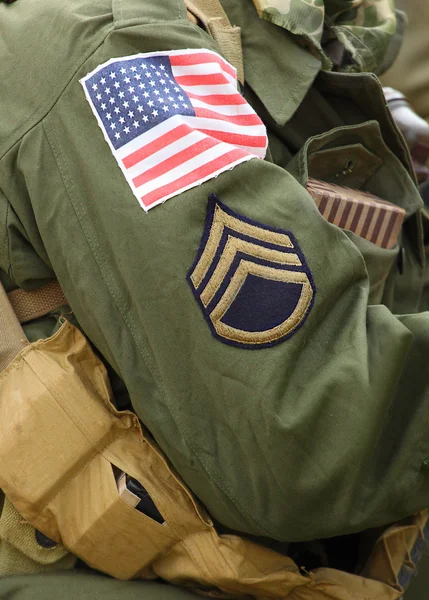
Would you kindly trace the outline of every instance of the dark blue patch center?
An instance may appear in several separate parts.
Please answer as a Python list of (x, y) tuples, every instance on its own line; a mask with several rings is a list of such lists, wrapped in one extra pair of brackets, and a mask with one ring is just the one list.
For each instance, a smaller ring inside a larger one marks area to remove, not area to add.
[(265, 331), (273, 328), (283, 323), (294, 311), (299, 301), (302, 291), (302, 284), (271, 280), (248, 274), (234, 301), (221, 320), (225, 324), (238, 329), (252, 332)]

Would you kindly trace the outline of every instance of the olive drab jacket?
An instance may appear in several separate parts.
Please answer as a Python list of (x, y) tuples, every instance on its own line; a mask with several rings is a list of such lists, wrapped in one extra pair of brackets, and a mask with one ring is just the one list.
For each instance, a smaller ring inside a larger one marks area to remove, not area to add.
[[(394, 125), (377, 78), (371, 74), (329, 71), (322, 54), (295, 39), (294, 32), (260, 17), (252, 2), (222, 0), (228, 19), (241, 30), (244, 83), (239, 90), (220, 35), (212, 35), (197, 13), (191, 21), (192, 2), (141, 3), (136, 0), (74, 0), (63, 5), (47, 0), (36, 4), (21, 0), (9, 6), (0, 3), (0, 74), (7, 83), (0, 96), (0, 152), (0, 264), (8, 291), (16, 286), (31, 291), (56, 277), (82, 330), (106, 363), (125, 383), (135, 412), (162, 451), (192, 494), (183, 500), (187, 507), (195, 496), (225, 530), (288, 542), (327, 538), (385, 526), (412, 516), (429, 506), (427, 421), (429, 384), (425, 362), (429, 343), (426, 286), (426, 225), (405, 142)], [(403, 209), (405, 220), (397, 244), (388, 249), (325, 220), (306, 189), (309, 177), (368, 192)], [(174, 109), (185, 132), (199, 148), (198, 162), (182, 161), (167, 152), (171, 144), (170, 120), (159, 115)], [(44, 520), (46, 507), (18, 497), (20, 486), (0, 472), (0, 484), (22, 512)], [(196, 56), (218, 66), (220, 79), (206, 81), (207, 71), (195, 71)], [(131, 416), (120, 417), (107, 409), (117, 428), (138, 428)], [(410, 550), (423, 534), (424, 522), (412, 523)], [(231, 115), (219, 99), (234, 84)], [(395, 33), (391, 13), (379, 25), (389, 38)], [(141, 89), (143, 68), (159, 70)], [(131, 130), (140, 128), (148, 143), (139, 147)], [(121, 459), (117, 441), (114, 453), (99, 464)], [(332, 598), (347, 598), (335, 582)], [(308, 591), (312, 585), (290, 565)], [(219, 95), (203, 86), (225, 86)], [(52, 334), (52, 321), (47, 320), (44, 338)], [(395, 580), (396, 597), (401, 594), (401, 583)], [(169, 74), (162, 85), (161, 65)], [(179, 568), (171, 580), (182, 582)], [(41, 32), (50, 43), (40, 45)], [(170, 539), (165, 527), (161, 537)]]

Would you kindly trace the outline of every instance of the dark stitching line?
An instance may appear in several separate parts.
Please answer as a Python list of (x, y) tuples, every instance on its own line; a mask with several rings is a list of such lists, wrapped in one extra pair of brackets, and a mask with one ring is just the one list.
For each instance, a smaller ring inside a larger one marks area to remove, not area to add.
[(145, 27), (149, 27), (155, 25), (165, 26), (166, 23), (186, 23), (186, 20), (183, 18), (170, 20), (168, 19), (147, 19), (143, 22), (141, 22), (141, 18), (137, 17), (130, 17), (132, 18), (125, 19), (118, 21), (118, 27), (115, 28), (115, 31), (128, 27), (139, 26)]

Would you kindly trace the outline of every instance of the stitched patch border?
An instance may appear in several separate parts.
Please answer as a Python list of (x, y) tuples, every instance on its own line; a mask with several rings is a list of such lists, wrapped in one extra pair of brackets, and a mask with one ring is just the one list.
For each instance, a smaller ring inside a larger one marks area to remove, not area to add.
[(257, 222), (235, 212), (219, 200), (214, 193), (209, 196), (206, 220), (197, 256), (187, 275), (188, 282), (210, 328), (213, 335), (224, 343), (245, 349), (260, 349), (270, 347), (287, 340), (299, 330), (305, 322), (314, 304), (316, 289), (310, 269), (294, 235), (288, 231), (274, 228)]

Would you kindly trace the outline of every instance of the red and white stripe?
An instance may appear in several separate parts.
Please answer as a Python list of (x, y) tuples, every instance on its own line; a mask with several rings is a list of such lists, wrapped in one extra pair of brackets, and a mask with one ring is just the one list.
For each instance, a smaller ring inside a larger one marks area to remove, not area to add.
[(146, 211), (176, 195), (226, 171), (240, 163), (256, 157), (261, 158), (265, 156), (267, 141), (265, 126), (252, 108), (238, 92), (235, 69), (216, 53), (206, 50), (185, 50), (168, 53), (174, 77), (192, 103), (196, 116), (175, 115), (144, 133), (115, 152), (116, 157), (134, 193)]

